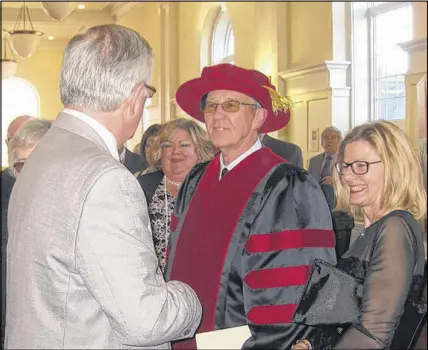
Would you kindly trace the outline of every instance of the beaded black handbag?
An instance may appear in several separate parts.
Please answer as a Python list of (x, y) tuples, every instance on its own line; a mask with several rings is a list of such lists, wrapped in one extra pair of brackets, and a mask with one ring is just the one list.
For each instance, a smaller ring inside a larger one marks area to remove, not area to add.
[[(310, 326), (336, 326), (339, 333), (343, 326), (352, 325), (368, 336), (375, 339), (359, 321), (361, 310), (363, 290), (363, 281), (352, 276), (332, 265), (320, 259), (314, 259), (311, 269), (311, 273), (293, 317), (293, 322)], [(427, 305), (425, 302), (408, 299), (405, 304), (404, 310), (393, 338), (390, 349), (412, 349), (418, 338), (426, 322), (427, 310)]]

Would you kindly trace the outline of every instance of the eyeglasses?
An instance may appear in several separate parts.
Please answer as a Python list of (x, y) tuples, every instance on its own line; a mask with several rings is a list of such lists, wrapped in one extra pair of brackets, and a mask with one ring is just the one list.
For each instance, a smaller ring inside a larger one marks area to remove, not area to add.
[(366, 174), (369, 170), (369, 166), (373, 164), (377, 164), (383, 162), (381, 161), (370, 162), (364, 161), (355, 161), (351, 163), (341, 162), (337, 162), (335, 165), (336, 169), (340, 175), (344, 175), (346, 169), (350, 166), (351, 166), (352, 172), (357, 175), (362, 175)]
[(145, 84), (144, 85), (149, 91), (149, 96), (147, 97), (152, 98), (155, 93), (157, 92), (156, 88), (155, 88), (152, 86)]
[(15, 162), (13, 166), (15, 170), (18, 174), (20, 173), (25, 163), (25, 160), (21, 160), (19, 161)]
[(222, 108), (225, 112), (238, 112), (242, 104), (243, 105), (253, 106), (254, 109), (258, 106), (254, 103), (245, 103), (233, 100), (228, 100), (230, 101), (225, 101), (222, 103), (218, 103), (209, 101), (205, 101), (204, 105), (203, 103), (201, 107), (201, 108), (204, 113), (210, 113), (208, 114), (214, 113), (218, 109), (217, 108), (220, 104)]

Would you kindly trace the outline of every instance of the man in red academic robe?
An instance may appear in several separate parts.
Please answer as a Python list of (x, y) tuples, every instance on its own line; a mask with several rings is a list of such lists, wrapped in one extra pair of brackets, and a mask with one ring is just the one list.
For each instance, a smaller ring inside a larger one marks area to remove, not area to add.
[[(273, 349), (288, 349), (295, 341), (305, 337), (308, 329), (290, 322), (310, 272), (310, 265), (315, 257), (335, 264), (334, 238), (329, 208), (318, 184), (306, 171), (290, 164), (262, 145), (258, 135), (283, 128), (290, 119), (290, 102), (279, 95), (267, 77), (258, 71), (244, 69), (227, 63), (204, 68), (200, 78), (190, 80), (179, 87), (176, 96), (177, 102), (184, 111), (199, 121), (205, 122), (211, 141), (221, 152), (210, 162), (195, 166), (183, 184), (176, 202), (172, 220), (169, 259), (166, 272), (167, 278), (185, 282), (195, 290), (203, 306), (203, 317), (198, 333), (244, 325), (249, 325), (251, 336), (244, 345), (244, 349), (266, 348)], [(175, 349), (196, 349), (195, 339), (174, 343)]]

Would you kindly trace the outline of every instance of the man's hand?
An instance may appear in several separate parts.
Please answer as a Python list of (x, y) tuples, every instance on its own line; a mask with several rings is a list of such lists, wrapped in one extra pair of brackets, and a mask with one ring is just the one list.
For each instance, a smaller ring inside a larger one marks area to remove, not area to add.
[(322, 185), (328, 185), (332, 186), (332, 176), (326, 176), (323, 178), (322, 179), (320, 183)]

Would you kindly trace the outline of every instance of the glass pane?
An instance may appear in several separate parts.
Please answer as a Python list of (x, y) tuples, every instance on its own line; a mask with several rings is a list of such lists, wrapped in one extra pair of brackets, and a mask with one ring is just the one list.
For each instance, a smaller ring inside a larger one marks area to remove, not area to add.
[(225, 55), (229, 56), (234, 54), (234, 35), (233, 30), (234, 29), (230, 28), (228, 41), (227, 54)]
[(225, 11), (221, 11), (215, 27), (213, 35), (212, 52), (212, 64), (218, 63), (224, 58), (230, 55), (228, 52), (232, 49), (232, 55), (234, 51), (234, 38), (230, 20), (228, 13)]
[[(375, 119), (397, 119), (405, 115), (399, 111), (406, 107), (399, 104), (398, 99), (405, 96), (404, 76), (408, 68), (408, 56), (406, 52), (396, 45), (408, 41), (412, 39), (412, 24), (413, 20), (412, 9), (412, 4), (409, 5), (384, 13), (377, 15), (374, 19), (374, 51), (375, 99), (377, 115)], [(384, 104), (379, 100), (385, 100)]]
[(405, 119), (406, 113), (406, 108), (405, 97), (402, 97), (398, 98), (398, 106), (397, 119)]

